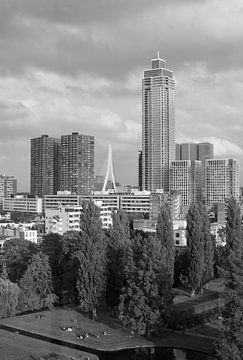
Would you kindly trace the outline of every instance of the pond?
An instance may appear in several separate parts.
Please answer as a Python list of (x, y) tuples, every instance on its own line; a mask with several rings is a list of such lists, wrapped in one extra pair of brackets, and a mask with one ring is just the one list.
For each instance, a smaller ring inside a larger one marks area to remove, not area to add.
[(98, 355), (100, 360), (211, 360), (214, 358), (209, 355), (200, 352), (188, 350), (184, 350), (168, 348), (140, 348), (138, 349), (132, 349), (119, 351), (115, 351), (111, 353), (106, 353), (105, 351), (102, 355)]

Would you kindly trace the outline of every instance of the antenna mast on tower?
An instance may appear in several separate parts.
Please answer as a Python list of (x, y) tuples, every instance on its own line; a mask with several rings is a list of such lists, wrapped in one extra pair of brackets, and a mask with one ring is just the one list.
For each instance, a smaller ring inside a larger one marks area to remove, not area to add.
[(110, 174), (111, 178), (114, 190), (116, 193), (116, 188), (114, 174), (113, 164), (112, 157), (112, 148), (110, 144), (109, 143), (108, 158), (107, 169), (105, 178), (102, 190), (102, 192), (105, 192), (109, 177)]

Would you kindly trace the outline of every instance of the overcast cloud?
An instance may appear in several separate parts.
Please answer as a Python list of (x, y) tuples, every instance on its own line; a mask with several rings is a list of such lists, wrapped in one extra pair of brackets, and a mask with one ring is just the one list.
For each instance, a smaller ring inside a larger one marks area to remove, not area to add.
[(241, 137), (243, 133), (242, 115), (243, 111), (243, 5), (242, 0), (145, 0), (0, 0), (0, 172), (17, 176), (20, 190), (29, 190), (29, 166), (30, 138), (46, 134), (55, 137), (77, 131), (82, 134), (94, 135), (96, 140), (96, 174), (102, 171), (109, 143), (113, 144), (116, 178), (123, 183), (137, 184), (137, 153), (141, 146), (141, 79), (143, 70), (150, 67), (150, 61), (160, 50), (160, 56), (166, 60), (168, 68), (174, 71), (176, 83), (176, 136), (178, 141), (212, 141), (215, 145), (215, 157), (234, 157), (239, 159), (243, 169), (243, 154)]

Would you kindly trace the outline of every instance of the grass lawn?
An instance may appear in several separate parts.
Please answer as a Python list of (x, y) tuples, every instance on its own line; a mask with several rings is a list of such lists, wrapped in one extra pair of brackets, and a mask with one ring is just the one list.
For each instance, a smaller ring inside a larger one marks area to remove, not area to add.
[(3, 330), (0, 330), (0, 358), (3, 360), (69, 360), (98, 360), (98, 357), (95, 355), (86, 353), (79, 350), (72, 349), (62, 346), (35, 339), (18, 334)]
[[(149, 347), (153, 346), (172, 347), (182, 348), (202, 351), (210, 354), (214, 348), (213, 341), (195, 336), (191, 334), (190, 335), (169, 331), (163, 331), (160, 336), (155, 337), (148, 340), (141, 336), (133, 335), (126, 329), (122, 328), (118, 322), (111, 319), (102, 318), (102, 322), (96, 322), (91, 320), (80, 313), (77, 308), (66, 307), (62, 308), (56, 308), (52, 311), (48, 311), (40, 313), (45, 316), (38, 318), (37, 313), (33, 314), (23, 315), (0, 320), (0, 328), (3, 324), (8, 327), (30, 336), (32, 334), (45, 336), (47, 341), (50, 339), (58, 339), (75, 346), (86, 352), (96, 353), (99, 351), (112, 351), (137, 347)], [(78, 334), (83, 334), (87, 331), (91, 336), (86, 339), (77, 339)], [(73, 331), (63, 331), (62, 327), (70, 327)]]

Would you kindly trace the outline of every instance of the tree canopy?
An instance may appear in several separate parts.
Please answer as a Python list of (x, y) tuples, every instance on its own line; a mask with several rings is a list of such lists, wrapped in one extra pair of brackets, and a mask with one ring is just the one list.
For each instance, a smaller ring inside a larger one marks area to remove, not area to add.
[(3, 249), (7, 260), (7, 270), (10, 281), (18, 283), (20, 279), (23, 275), (26, 270), (29, 263), (33, 255), (38, 252), (38, 245), (29, 241), (21, 239), (13, 239), (5, 241)]
[(166, 288), (166, 284), (165, 277), (166, 271), (163, 267), (161, 261), (161, 243), (159, 242), (157, 237), (151, 236), (147, 239), (139, 234), (138, 233), (132, 241), (132, 246), (128, 252), (128, 261), (125, 269), (126, 273), (126, 283), (122, 291), (121, 298), (121, 302), (119, 306), (119, 316), (124, 325), (139, 333), (149, 335), (156, 330), (165, 311), (166, 307), (163, 288)]
[(243, 356), (243, 352), (239, 345), (243, 335), (243, 242), (241, 226), (241, 222), (240, 209), (235, 199), (231, 198), (228, 202), (226, 215), (226, 234), (225, 261), (221, 270), (221, 275), (224, 280), (224, 290), (222, 294), (222, 299), (224, 303), (224, 308), (222, 314), (222, 328), (223, 334), (221, 339), (218, 343), (217, 352), (217, 358), (220, 360), (240, 360)]
[(25, 273), (21, 279), (19, 284), (21, 291), (20, 290), (19, 304), (21, 311), (40, 309), (47, 307), (52, 308), (55, 298), (53, 291), (52, 281), (51, 270), (49, 263), (48, 256), (40, 252), (33, 256), (32, 260), (27, 269)]

